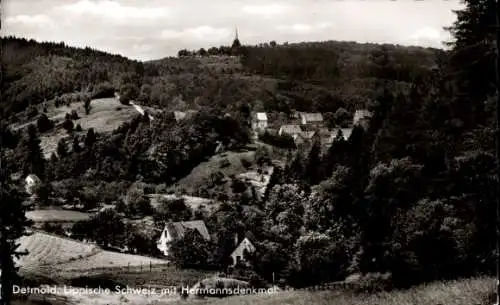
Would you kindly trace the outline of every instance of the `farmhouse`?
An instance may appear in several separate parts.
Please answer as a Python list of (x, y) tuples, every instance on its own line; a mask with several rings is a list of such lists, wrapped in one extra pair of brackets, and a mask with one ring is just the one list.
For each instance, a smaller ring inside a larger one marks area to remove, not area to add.
[(241, 240), (239, 239), (237, 233), (235, 236), (235, 244), (236, 246), (235, 250), (231, 253), (232, 262), (232, 266), (243, 263), (244, 264), (248, 265), (248, 263), (245, 259), (245, 252), (252, 253), (256, 250), (256, 249), (251, 240), (255, 240), (255, 239), (251, 233), (246, 233)]
[(252, 129), (255, 130), (262, 130), (268, 127), (268, 118), (266, 113), (264, 112), (257, 112), (259, 113), (255, 113), (252, 117)]
[(323, 117), (321, 113), (300, 113), (301, 124), (304, 125), (318, 125), (323, 123)]
[(369, 110), (365, 109), (359, 109), (361, 110), (356, 110), (353, 119), (353, 126), (360, 125), (364, 127), (365, 128), (367, 128), (368, 120), (372, 117), (372, 113)]
[(175, 222), (167, 223), (163, 231), (157, 244), (157, 248), (166, 256), (168, 256), (169, 250), (169, 244), (170, 242), (178, 240), (182, 238), (188, 230), (195, 230), (206, 240), (210, 240), (210, 236), (207, 228), (204, 222), (205, 221), (197, 220), (195, 221)]
[(25, 179), (25, 189), (28, 194), (33, 195), (34, 192), (36, 187), (41, 183), (41, 181), (39, 177), (33, 174), (29, 174)]
[(178, 122), (182, 120), (186, 117), (186, 113), (181, 111), (174, 111), (173, 113), (176, 121)]
[(329, 146), (336, 140), (339, 135), (341, 135), (346, 142), (350, 137), (352, 132), (352, 128), (336, 128), (332, 130), (332, 132), (326, 137), (322, 137), (322, 144), (328, 146)]
[(296, 145), (300, 145), (306, 143), (310, 143), (312, 142), (314, 138), (318, 136), (318, 133), (314, 131), (303, 131), (302, 133), (296, 134), (292, 136)]
[(291, 136), (293, 136), (301, 133), (302, 131), (302, 130), (299, 125), (282, 125), (279, 130), (278, 134), (281, 135), (287, 134)]

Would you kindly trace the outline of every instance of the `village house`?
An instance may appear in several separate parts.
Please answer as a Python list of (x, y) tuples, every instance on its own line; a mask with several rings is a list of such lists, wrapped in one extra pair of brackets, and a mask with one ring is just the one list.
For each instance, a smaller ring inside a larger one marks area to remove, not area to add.
[(336, 128), (331, 131), (327, 137), (322, 137), (322, 144), (329, 147), (337, 138), (340, 132), (345, 141), (346, 141), (350, 138), (353, 129), (351, 128)]
[(318, 133), (314, 131), (303, 131), (303, 132), (296, 134), (292, 136), (296, 145), (308, 144), (312, 143), (314, 138), (318, 136)]
[(266, 113), (264, 112), (257, 112), (259, 113), (255, 113), (252, 117), (252, 129), (255, 130), (263, 130), (267, 128), (268, 126), (268, 118)]
[(175, 120), (178, 122), (182, 120), (186, 117), (186, 113), (181, 111), (175, 111), (173, 112)]
[(25, 190), (29, 195), (33, 195), (37, 186), (40, 185), (41, 181), (39, 177), (34, 174), (29, 174), (25, 179)]
[(301, 133), (302, 131), (301, 127), (298, 125), (282, 125), (280, 128), (278, 133), (280, 136), (286, 134), (293, 136)]
[(157, 244), (157, 248), (167, 257), (169, 253), (169, 243), (178, 240), (182, 238), (188, 230), (195, 230), (206, 240), (210, 240), (210, 236), (207, 228), (204, 222), (205, 221), (198, 220), (194, 221), (176, 222), (171, 222), (166, 224), (164, 229)]
[(311, 125), (318, 126), (322, 124), (323, 124), (323, 117), (321, 113), (300, 113), (300, 118), (302, 126), (303, 125)]
[(254, 236), (250, 233), (246, 233), (241, 239), (239, 238), (238, 234), (235, 234), (235, 244), (236, 248), (235, 249), (231, 254), (232, 261), (232, 265), (233, 267), (237, 265), (238, 264), (244, 264), (248, 265), (248, 263), (245, 259), (245, 252), (251, 253), (255, 252), (256, 249), (251, 240), (255, 240)]
[(173, 114), (176, 121), (179, 122), (179, 121), (193, 117), (197, 112), (196, 110), (188, 110), (186, 111), (173, 111)]
[(361, 110), (356, 110), (353, 119), (353, 126), (361, 125), (362, 127), (366, 129), (368, 125), (368, 120), (372, 117), (372, 113), (368, 110), (366, 109), (359, 109)]

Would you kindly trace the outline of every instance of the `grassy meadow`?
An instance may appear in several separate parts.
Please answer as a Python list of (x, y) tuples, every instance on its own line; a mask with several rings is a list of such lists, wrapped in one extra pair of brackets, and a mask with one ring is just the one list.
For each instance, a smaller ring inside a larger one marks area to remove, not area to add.
[[(369, 294), (357, 294), (335, 291), (328, 291), (312, 292), (299, 290), (286, 292), (281, 292), (273, 294), (231, 297), (223, 299), (193, 299), (191, 304), (208, 305), (235, 305), (239, 304), (252, 305), (276, 305), (280, 304), (297, 305), (416, 305), (489, 305), (495, 303), (494, 291), (495, 289), (495, 279), (488, 277), (478, 277), (476, 278), (432, 283), (415, 287), (407, 290), (385, 292)], [(180, 300), (170, 304), (186, 304), (186, 302)]]

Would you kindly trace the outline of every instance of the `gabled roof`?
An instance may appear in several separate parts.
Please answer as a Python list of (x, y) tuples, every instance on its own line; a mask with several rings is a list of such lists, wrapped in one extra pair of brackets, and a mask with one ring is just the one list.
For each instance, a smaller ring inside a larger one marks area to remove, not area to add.
[(188, 229), (193, 229), (198, 231), (202, 235), (205, 240), (210, 240), (210, 236), (207, 228), (203, 220), (198, 220), (194, 221), (176, 222), (167, 223), (166, 228), (173, 239), (178, 239), (182, 238)]
[(302, 130), (300, 126), (298, 125), (293, 124), (289, 125), (282, 125), (280, 128), (279, 133), (296, 134), (298, 134), (302, 132)]
[(340, 130), (342, 133), (342, 137), (343, 135), (344, 140), (348, 140), (351, 134), (353, 129), (351, 128), (336, 128), (332, 130), (329, 141), (332, 142), (336, 139), (339, 132)]
[(243, 242), (245, 242), (245, 238), (247, 240), (250, 246), (250, 248), (253, 248), (253, 250), (256, 250), (256, 246), (254, 244), (255, 240), (256, 240), (254, 235), (252, 233), (248, 232), (247, 233), (239, 241), (237, 246), (236, 246), (231, 254), (231, 256), (240, 248), (243, 246)]
[(360, 110), (356, 110), (354, 116), (353, 120), (353, 124), (357, 124), (360, 121), (366, 118), (368, 118), (372, 116), (372, 114), (369, 110), (365, 109), (358, 109)]
[(176, 121), (179, 121), (185, 118), (186, 117), (186, 113), (184, 112), (178, 111), (174, 111), (174, 116)]
[(309, 140), (313, 138), (315, 136), (316, 132), (314, 131), (304, 131), (299, 134), (303, 139), (307, 139)]
[(330, 136), (331, 131), (328, 128), (324, 127), (322, 129), (321, 127), (318, 131), (318, 134), (321, 136)]
[(321, 113), (301, 113), (300, 116), (301, 120), (305, 120), (307, 122), (321, 122), (323, 121), (323, 117)]
[(248, 231), (244, 233), (244, 235), (239, 238), (238, 243), (238, 244), (240, 243), (246, 238), (253, 243), (254, 241), (255, 243), (256, 238), (254, 234), (252, 232)]
[(267, 115), (265, 112), (257, 112), (259, 113), (255, 113), (255, 119), (259, 121), (266, 121), (268, 120)]
[(34, 180), (32, 181), (39, 183), (37, 182), (41, 182), (41, 180), (37, 175), (33, 174), (28, 174), (25, 179), (26, 182), (29, 179)]

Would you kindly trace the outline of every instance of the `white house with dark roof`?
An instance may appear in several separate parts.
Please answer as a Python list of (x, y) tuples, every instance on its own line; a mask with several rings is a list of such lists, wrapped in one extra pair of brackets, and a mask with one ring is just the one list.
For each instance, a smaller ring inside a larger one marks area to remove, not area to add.
[(257, 130), (263, 130), (267, 128), (268, 126), (268, 118), (266, 113), (264, 112), (256, 112), (258, 113), (254, 113), (252, 117), (252, 129)]
[(346, 142), (350, 137), (352, 133), (353, 128), (336, 128), (334, 129), (333, 129), (329, 135), (330, 136), (324, 137), (322, 139), (322, 144), (325, 145), (330, 146), (335, 140), (339, 134), (339, 131)]
[(32, 196), (37, 186), (40, 185), (41, 181), (39, 177), (37, 175), (33, 174), (29, 174), (25, 179), (25, 192)]
[(360, 110), (356, 110), (353, 119), (353, 126), (360, 125), (366, 128), (368, 121), (372, 116), (372, 114), (369, 110), (365, 109), (358, 109)]
[(303, 125), (313, 125), (322, 124), (323, 122), (323, 117), (321, 113), (300, 113), (300, 118), (302, 126)]
[(291, 124), (289, 125), (282, 125), (279, 130), (278, 133), (280, 135), (289, 134), (287, 135), (293, 136), (301, 133), (302, 131), (301, 127), (299, 125)]
[(167, 257), (169, 253), (169, 243), (183, 238), (188, 230), (194, 230), (200, 234), (205, 240), (210, 240), (210, 235), (204, 221), (200, 220), (195, 221), (173, 222), (167, 223), (160, 237), (157, 244), (157, 248)]
[(236, 233), (235, 235), (235, 243), (236, 247), (234, 251), (230, 255), (232, 259), (232, 266), (236, 266), (234, 265), (242, 263), (244, 264), (248, 264), (245, 260), (245, 252), (251, 253), (255, 252), (256, 248), (252, 242), (251, 240), (255, 240), (255, 239), (251, 233), (247, 233), (240, 239)]
[(186, 113), (181, 111), (175, 111), (173, 112), (175, 120), (178, 122), (182, 120), (186, 117)]

